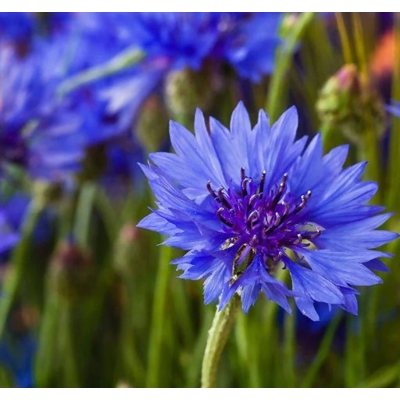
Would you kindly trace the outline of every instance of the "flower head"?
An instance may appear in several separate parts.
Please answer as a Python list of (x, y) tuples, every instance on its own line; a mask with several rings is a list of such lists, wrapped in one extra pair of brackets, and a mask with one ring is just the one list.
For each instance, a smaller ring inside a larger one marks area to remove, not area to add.
[(69, 132), (80, 123), (77, 117), (60, 112), (61, 108), (54, 97), (55, 86), (51, 80), (46, 78), (45, 66), (41, 62), (41, 54), (32, 54), (22, 59), (18, 57), (12, 49), (0, 43), (0, 79), (3, 83), (0, 90), (0, 142), (2, 149), (0, 157), (1, 164), (8, 163), (17, 164), (27, 168), (32, 176), (52, 180), (56, 180), (73, 170), (82, 153), (82, 135), (73, 135)]
[[(173, 121), (170, 127), (171, 142), (177, 154), (154, 153), (149, 157), (155, 165), (142, 166), (157, 199), (158, 208), (140, 222), (139, 226), (169, 235), (165, 243), (188, 251), (184, 257), (174, 261), (185, 279), (205, 279), (204, 286), (205, 304), (220, 298), (220, 310), (236, 292), (241, 294), (243, 312), (247, 312), (261, 291), (270, 299), (290, 312), (288, 298), (293, 296), (300, 311), (313, 320), (319, 320), (313, 302), (336, 304), (353, 314), (357, 313), (356, 291), (352, 285), (368, 286), (382, 282), (371, 270), (385, 270), (386, 266), (377, 258), (388, 254), (372, 249), (395, 239), (398, 234), (375, 230), (391, 215), (387, 214), (377, 215), (383, 208), (366, 204), (377, 190), (377, 183), (360, 181), (366, 162), (342, 169), (349, 148), (342, 145), (323, 157), (321, 135), (315, 136), (308, 145), (306, 136), (296, 142), (297, 114), (294, 108), (289, 109), (271, 128), (267, 115), (261, 110), (256, 126), (252, 128), (245, 107), (240, 103), (232, 115), (230, 131), (214, 119), (210, 119), (209, 133), (202, 114), (198, 109), (195, 121), (195, 136)], [(276, 270), (284, 268), (291, 276), (290, 287), (276, 277)]]
[(258, 81), (263, 74), (271, 73), (273, 67), (274, 53), (279, 42), (278, 32), (282, 15), (278, 13), (228, 13), (138, 13), (135, 17), (135, 22), (133, 26), (134, 39), (140, 47), (144, 49), (149, 59), (163, 59), (172, 69), (180, 69), (186, 67), (196, 70), (200, 69), (205, 60), (209, 60), (214, 63), (223, 62), (229, 64), (243, 77)]
[[(210, 98), (210, 92), (218, 91), (226, 78), (226, 70), (234, 71), (239, 78), (258, 82), (266, 75), (273, 71), (275, 51), (280, 43), (279, 30), (282, 19), (282, 13), (181, 13), (127, 13), (121, 18), (120, 13), (96, 13), (88, 15), (92, 28), (98, 25), (111, 27), (106, 31), (114, 33), (104, 42), (113, 41), (112, 49), (135, 46), (146, 54), (139, 64), (115, 78), (115, 83), (104, 92), (104, 98), (109, 101), (109, 111), (122, 113), (125, 124), (131, 126), (134, 117), (146, 97), (153, 92), (160, 89), (165, 92), (166, 104), (173, 91), (190, 110), (190, 115), (194, 110), (187, 104), (195, 96)], [(205, 89), (206, 94), (202, 92), (204, 85), (201, 81), (202, 71), (209, 80), (216, 81), (209, 90)], [(181, 85), (170, 81), (171, 74), (183, 73)], [(186, 96), (187, 90), (194, 86), (192, 96)], [(184, 75), (189, 71), (190, 77)], [(209, 104), (210, 100), (203, 103)]]

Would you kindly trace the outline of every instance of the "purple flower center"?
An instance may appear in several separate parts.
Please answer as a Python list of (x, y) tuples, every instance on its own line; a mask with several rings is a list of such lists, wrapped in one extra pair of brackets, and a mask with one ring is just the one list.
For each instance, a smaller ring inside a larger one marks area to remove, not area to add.
[(297, 200), (287, 188), (288, 174), (284, 174), (279, 184), (274, 186), (268, 192), (265, 188), (266, 171), (262, 172), (261, 177), (258, 183), (254, 182), (252, 178), (246, 176), (244, 168), (241, 168), (241, 181), (239, 190), (219, 188), (216, 192), (212, 189), (210, 181), (207, 185), (207, 189), (216, 202), (216, 214), (222, 223), (224, 231), (232, 236), (227, 242), (229, 246), (233, 244), (237, 249), (235, 263), (236, 267), (243, 263), (247, 256), (252, 259), (256, 253), (261, 254), (266, 265), (270, 266), (279, 261), (287, 248), (299, 246), (309, 246), (311, 240), (321, 235), (321, 228), (306, 219), (302, 212), (311, 196), (311, 191), (308, 191)]

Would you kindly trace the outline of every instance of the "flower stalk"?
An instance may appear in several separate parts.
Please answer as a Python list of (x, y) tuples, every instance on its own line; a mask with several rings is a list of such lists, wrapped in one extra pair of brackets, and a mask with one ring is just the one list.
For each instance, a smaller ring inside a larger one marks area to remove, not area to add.
[(165, 309), (170, 271), (170, 267), (169, 263), (172, 257), (172, 248), (168, 246), (165, 246), (161, 248), (157, 275), (155, 295), (152, 312), (152, 318), (148, 357), (148, 364), (147, 387), (159, 387), (159, 376), (161, 369), (161, 365), (162, 345), (165, 329), (166, 320)]
[(9, 312), (17, 295), (24, 272), (26, 266), (29, 260), (30, 251), (29, 250), (34, 230), (42, 212), (43, 208), (43, 203), (32, 201), (27, 214), (25, 218), (22, 230), (21, 240), (14, 253), (12, 261), (12, 266), (2, 286), (3, 296), (0, 302), (0, 338), (3, 336)]
[(216, 387), (217, 373), (220, 357), (228, 338), (240, 305), (240, 299), (239, 295), (235, 295), (224, 309), (220, 311), (217, 310), (211, 327), (209, 331), (208, 339), (204, 355), (202, 367), (202, 388), (212, 388)]
[(277, 55), (275, 71), (271, 78), (270, 87), (266, 101), (265, 107), (269, 114), (271, 121), (275, 121), (281, 113), (283, 108), (282, 89), (284, 86), (287, 79), (287, 74), (290, 68), (291, 60), (299, 42), (308, 26), (313, 19), (314, 13), (310, 12), (305, 12), (300, 15), (298, 20), (293, 28), (284, 39), (285, 39), (285, 44), (280, 53)]

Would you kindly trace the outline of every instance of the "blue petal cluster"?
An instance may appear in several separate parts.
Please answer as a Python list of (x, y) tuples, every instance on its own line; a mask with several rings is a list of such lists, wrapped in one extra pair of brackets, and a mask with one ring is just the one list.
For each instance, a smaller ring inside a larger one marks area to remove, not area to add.
[[(267, 115), (260, 110), (257, 124), (252, 128), (247, 112), (240, 102), (232, 116), (229, 130), (211, 117), (208, 130), (202, 114), (198, 109), (195, 120), (195, 136), (175, 122), (171, 122), (170, 135), (176, 154), (156, 153), (150, 155), (152, 164), (142, 167), (156, 196), (158, 208), (140, 222), (139, 226), (168, 235), (165, 244), (189, 251), (181, 258), (174, 261), (185, 279), (204, 279), (204, 291), (205, 303), (220, 299), (219, 309), (223, 308), (235, 293), (241, 294), (243, 312), (247, 312), (262, 291), (268, 299), (290, 312), (288, 297), (293, 297), (300, 311), (312, 320), (320, 319), (313, 303), (318, 302), (337, 305), (353, 314), (357, 313), (356, 289), (352, 286), (367, 286), (381, 283), (381, 279), (371, 271), (387, 271), (380, 258), (389, 254), (374, 249), (396, 238), (397, 234), (376, 229), (389, 218), (391, 214), (379, 214), (383, 207), (367, 204), (377, 190), (377, 183), (361, 181), (366, 162), (343, 169), (348, 150), (347, 146), (336, 147), (324, 157), (320, 135), (315, 136), (307, 146), (307, 137), (295, 140), (298, 121), (296, 109), (290, 108), (271, 128)], [(276, 277), (276, 271), (283, 267), (291, 277), (290, 287)]]
[(0, 94), (0, 126), (1, 162), (17, 164), (27, 168), (33, 177), (51, 180), (61, 180), (74, 169), (82, 156), (84, 143), (83, 136), (78, 130), (80, 123), (79, 116), (66, 115), (65, 108), (57, 101), (55, 84), (52, 77), (48, 76), (47, 65), (42, 63), (42, 54), (32, 54), (22, 59), (18, 57), (13, 49), (0, 43), (0, 79), (3, 83)]
[(262, 75), (272, 72), (273, 68), (274, 53), (279, 42), (278, 30), (281, 22), (281, 14), (277, 13), (137, 13), (136, 22), (133, 26), (133, 37), (139, 47), (145, 51), (148, 59), (163, 59), (173, 69), (181, 69), (187, 67), (196, 70), (200, 69), (206, 60), (215, 63), (225, 63), (234, 67), (241, 77), (259, 81)]
[(240, 78), (258, 82), (266, 75), (273, 71), (275, 51), (280, 43), (279, 28), (282, 21), (282, 13), (127, 13), (122, 16), (111, 13), (96, 13), (85, 16), (92, 21), (91, 26), (108, 26), (113, 35), (108, 34), (105, 40), (113, 44), (113, 48), (125, 49), (129, 45), (142, 50), (145, 56), (141, 63), (122, 76), (104, 93), (109, 102), (109, 110), (122, 113), (125, 122), (129, 124), (143, 101), (150, 93), (163, 83), (163, 79), (171, 72), (188, 68), (197, 71), (208, 65), (215, 72), (225, 71), (227, 67), (233, 69)]
[[(95, 38), (87, 32), (89, 28), (75, 16), (69, 14), (65, 21), (61, 21), (64, 26), (49, 37), (33, 37), (30, 51), (23, 55), (0, 34), (0, 80), (2, 84), (0, 92), (0, 145), (2, 150), (0, 156), (0, 164), (11, 163), (22, 166), (32, 177), (52, 181), (71, 181), (73, 173), (79, 171), (87, 148), (121, 134), (120, 121), (118, 116), (106, 110), (107, 101), (102, 99), (101, 91), (109, 83), (104, 79), (91, 85), (87, 85), (62, 95), (59, 89), (62, 83), (77, 73), (107, 60), (114, 54), (115, 50), (96, 51), (93, 57), (90, 50)], [(16, 21), (9, 16), (1, 16), (10, 21)]]
[(9, 41), (18, 42), (22, 43), (30, 40), (33, 34), (34, 30), (34, 19), (32, 13), (24, 12), (0, 12), (0, 36), (5, 39)]

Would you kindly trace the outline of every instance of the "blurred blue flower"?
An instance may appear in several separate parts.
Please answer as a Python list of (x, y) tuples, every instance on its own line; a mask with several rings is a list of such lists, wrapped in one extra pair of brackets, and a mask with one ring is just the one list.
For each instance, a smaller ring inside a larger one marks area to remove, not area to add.
[(45, 70), (48, 66), (42, 63), (40, 55), (35, 53), (21, 59), (16, 55), (13, 49), (0, 43), (0, 80), (2, 84), (0, 95), (0, 142), (1, 148), (0, 159), (2, 163), (13, 163), (27, 168), (33, 177), (53, 180), (61, 180), (73, 167), (79, 160), (83, 153), (82, 144), (83, 146), (82, 134), (75, 134), (71, 137), (72, 127), (76, 130), (79, 124), (79, 119), (75, 116), (60, 111), (60, 106), (55, 95), (55, 87), (50, 80), (46, 80)]
[(5, 368), (11, 372), (16, 387), (25, 388), (29, 388), (34, 387), (34, 359), (36, 352), (37, 344), (35, 339), (31, 333), (27, 332), (22, 334), (9, 337), (0, 343), (0, 362)]
[(171, 69), (181, 69), (187, 67), (196, 70), (200, 69), (205, 61), (208, 60), (213, 63), (225, 63), (232, 66), (241, 77), (259, 81), (263, 75), (271, 73), (273, 69), (275, 51), (280, 41), (278, 33), (282, 15), (278, 13), (138, 13), (136, 17), (136, 23), (132, 26), (134, 43), (144, 50), (148, 60), (162, 60)]
[[(319, 319), (313, 302), (337, 305), (353, 314), (357, 314), (356, 290), (352, 286), (367, 286), (381, 283), (381, 279), (372, 272), (388, 270), (378, 257), (388, 257), (387, 253), (373, 249), (395, 239), (398, 235), (391, 232), (374, 230), (389, 218), (390, 214), (377, 215), (384, 208), (366, 204), (378, 189), (376, 182), (361, 182), (366, 163), (360, 163), (346, 169), (342, 168), (348, 152), (348, 146), (337, 147), (323, 157), (321, 135), (316, 135), (306, 148), (307, 137), (295, 141), (298, 118), (295, 108), (288, 109), (271, 128), (266, 114), (260, 110), (258, 122), (253, 130), (245, 107), (240, 103), (232, 115), (230, 131), (214, 119), (210, 119), (210, 134), (207, 129), (202, 113), (198, 109), (195, 120), (196, 137), (174, 121), (170, 127), (171, 142), (177, 154), (154, 153), (149, 156), (154, 165), (142, 166), (157, 200), (158, 208), (140, 222), (139, 226), (170, 236), (164, 243), (188, 251), (184, 257), (174, 261), (183, 272), (182, 279), (206, 279), (204, 283), (205, 304), (220, 298), (219, 309), (223, 308), (235, 293), (240, 293), (244, 313), (254, 304), (260, 292), (289, 312), (288, 296), (293, 297), (300, 311), (314, 321)], [(292, 284), (290, 289), (274, 275), (281, 266), (290, 273)]]
[[(143, 101), (152, 91), (161, 86), (168, 73), (186, 68), (197, 71), (208, 65), (214, 70), (224, 74), (226, 67), (234, 69), (240, 78), (259, 82), (263, 76), (272, 73), (274, 66), (274, 54), (280, 41), (278, 33), (282, 18), (282, 13), (125, 13), (121, 16), (117, 13), (95, 13), (84, 16), (92, 21), (92, 26), (100, 25), (109, 27), (102, 36), (105, 43), (113, 43), (113, 48), (136, 47), (144, 52), (145, 57), (139, 64), (115, 77), (115, 82), (104, 91), (104, 98), (109, 101), (109, 111), (120, 112), (123, 124), (130, 125)], [(111, 37), (110, 32), (115, 32)]]
[(9, 41), (22, 43), (30, 40), (33, 34), (35, 26), (35, 22), (34, 17), (32, 13), (24, 12), (0, 12), (0, 37), (4, 38)]
[(12, 229), (7, 218), (7, 214), (5, 210), (0, 206), (0, 255), (9, 250), (18, 242), (19, 236), (17, 232)]
[(400, 102), (394, 101), (393, 101), (391, 105), (386, 107), (387, 111), (388, 111), (394, 115), (398, 117), (400, 117)]
[(69, 19), (71, 25), (58, 32), (51, 38), (36, 38), (32, 51), (22, 59), (16, 52), (14, 48), (0, 40), (0, 79), (2, 83), (0, 94), (0, 143), (2, 150), (0, 154), (0, 162), (17, 164), (28, 170), (31, 176), (50, 181), (70, 181), (73, 174), (79, 171), (87, 148), (122, 133), (118, 115), (107, 111), (107, 100), (103, 99), (101, 91), (107, 84), (106, 80), (79, 88), (63, 96), (58, 92), (62, 82), (77, 73), (104, 59), (105, 55), (100, 52), (91, 53), (90, 48), (92, 44), (81, 31), (71, 15)]

